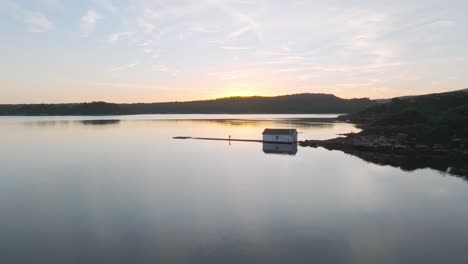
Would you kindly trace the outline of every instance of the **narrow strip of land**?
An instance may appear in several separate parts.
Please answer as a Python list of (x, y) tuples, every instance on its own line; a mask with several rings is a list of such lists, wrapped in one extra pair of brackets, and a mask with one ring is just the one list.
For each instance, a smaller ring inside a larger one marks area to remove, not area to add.
[(246, 139), (226, 138), (220, 138), (200, 137), (196, 137), (180, 136), (176, 136), (178, 137), (173, 137), (173, 139), (188, 139), (203, 140), (222, 141), (226, 141), (245, 142), (252, 142), (261, 143), (280, 144), (297, 144), (297, 142), (284, 142), (268, 141), (252, 139)]

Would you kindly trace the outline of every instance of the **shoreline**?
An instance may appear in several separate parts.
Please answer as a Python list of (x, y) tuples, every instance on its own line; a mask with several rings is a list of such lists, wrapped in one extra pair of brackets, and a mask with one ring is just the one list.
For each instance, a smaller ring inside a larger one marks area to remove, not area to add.
[(375, 152), (396, 153), (414, 153), (437, 154), (444, 154), (451, 153), (464, 154), (468, 155), (468, 151), (446, 144), (439, 144), (429, 145), (425, 143), (408, 139), (408, 135), (403, 133), (391, 136), (372, 134), (365, 134), (361, 133), (354, 133), (346, 134), (345, 137), (341, 137), (324, 140), (303, 140), (298, 142), (301, 147), (311, 147), (315, 148), (320, 147), (331, 150), (350, 150)]

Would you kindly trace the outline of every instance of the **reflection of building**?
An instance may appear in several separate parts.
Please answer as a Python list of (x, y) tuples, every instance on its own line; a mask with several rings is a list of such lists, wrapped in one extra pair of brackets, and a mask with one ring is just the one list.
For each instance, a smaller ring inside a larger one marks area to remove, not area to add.
[(263, 132), (263, 141), (269, 143), (277, 143), (275, 142), (282, 143), (293, 143), (297, 142), (297, 135), (298, 133), (296, 129), (272, 129), (266, 128)]
[(269, 154), (280, 154), (295, 155), (297, 152), (297, 144), (295, 143), (276, 143), (278, 144), (272, 143), (263, 143), (263, 152)]

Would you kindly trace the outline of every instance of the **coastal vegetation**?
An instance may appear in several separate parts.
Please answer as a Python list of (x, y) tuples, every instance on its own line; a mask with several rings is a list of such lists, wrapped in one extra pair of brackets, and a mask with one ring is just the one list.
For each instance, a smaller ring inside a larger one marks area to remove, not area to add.
[(46, 115), (51, 116), (58, 116), (81, 115), (117, 115), (122, 113), (119, 105), (110, 103), (102, 102), (92, 102), (90, 103), (68, 104), (33, 104), (11, 105), (0, 105), (0, 115), (25, 116), (42, 116)]
[(343, 99), (330, 94), (312, 94), (306, 93), (304, 94), (299, 94), (269, 97), (254, 96), (252, 97), (232, 97), (209, 100), (182, 102), (159, 103), (141, 104), (131, 104), (121, 105), (123, 111), (132, 114), (145, 113), (149, 114), (172, 113), (198, 113), (202, 114), (213, 113), (248, 114), (289, 114), (312, 113), (354, 113), (376, 104), (377, 103), (367, 98), (351, 99)]
[(322, 147), (331, 150), (340, 150), (374, 163), (395, 166), (405, 169), (412, 169), (430, 167), (442, 171), (464, 176), (468, 179), (468, 90), (400, 98), (396, 98), (387, 103), (373, 106), (357, 113), (340, 116), (338, 120), (356, 123), (362, 128), (362, 132), (349, 134), (344, 137), (326, 140), (306, 140), (299, 143), (303, 146)]
[(463, 148), (468, 147), (468, 91), (463, 90), (460, 91), (402, 98), (396, 98), (388, 103), (374, 106), (354, 114), (341, 116), (340, 119), (360, 124), (363, 129), (362, 135), (382, 135), (388, 137), (405, 137), (407, 141), (416, 144), (422, 144), (432, 147), (438, 144), (451, 145)]

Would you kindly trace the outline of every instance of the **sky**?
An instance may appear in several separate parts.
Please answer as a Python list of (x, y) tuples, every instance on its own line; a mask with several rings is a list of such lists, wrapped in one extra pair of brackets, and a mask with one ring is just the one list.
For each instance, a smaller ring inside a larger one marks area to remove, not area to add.
[(162, 1), (150, 0), (0, 0), (0, 103), (49, 103), (95, 101), (122, 102), (152, 102), (206, 99), (233, 96), (263, 95), (268, 96), (301, 93), (330, 93), (345, 98), (385, 98), (447, 91), (468, 88), (468, 0), (435, 1), (431, 0), (397, 0), (387, 1), (369, 0), (347, 1), (325, 0), (166, 0)]

